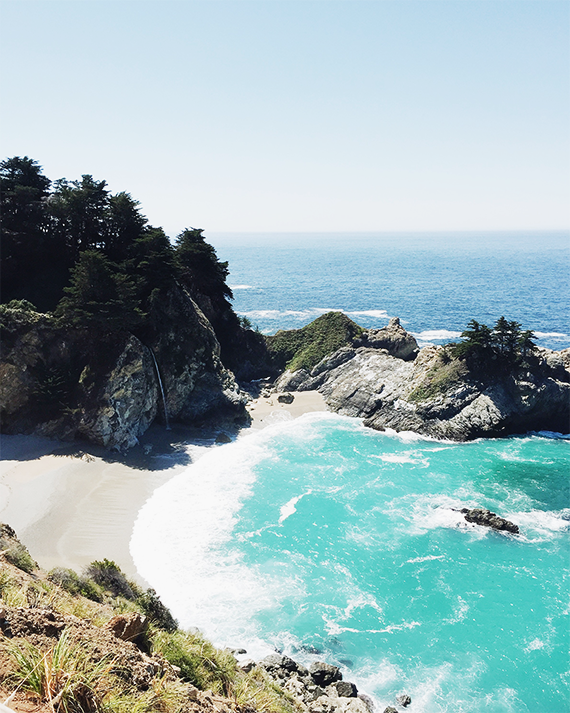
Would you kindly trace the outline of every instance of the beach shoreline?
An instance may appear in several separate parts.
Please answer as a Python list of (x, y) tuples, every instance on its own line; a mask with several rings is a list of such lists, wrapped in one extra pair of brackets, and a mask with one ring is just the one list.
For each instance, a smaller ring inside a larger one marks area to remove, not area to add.
[[(42, 568), (65, 567), (80, 571), (92, 561), (106, 558), (115, 561), (128, 576), (146, 584), (138, 574), (129, 550), (131, 534), (139, 511), (154, 491), (184, 470), (213, 447), (219, 447), (215, 440), (220, 430), (205, 432), (175, 426), (169, 435), (161, 425), (154, 425), (141, 440), (142, 448), (123, 456), (81, 443), (62, 442), (36, 436), (2, 434), (0, 460), (0, 521), (10, 525)], [(255, 398), (247, 404), (252, 423), (238, 433), (239, 438), (278, 422), (294, 419), (306, 413), (327, 410), (323, 398), (318, 392), (298, 392), (291, 405), (279, 402), (276, 394)]]

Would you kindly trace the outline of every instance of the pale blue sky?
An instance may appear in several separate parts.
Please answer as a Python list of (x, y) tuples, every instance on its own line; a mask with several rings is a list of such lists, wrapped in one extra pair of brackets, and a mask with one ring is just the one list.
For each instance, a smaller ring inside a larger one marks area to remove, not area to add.
[(126, 190), (139, 200), (148, 219), (175, 234), (188, 224), (215, 231), (346, 231), (490, 229), (556, 229), (569, 227), (570, 160), (569, 3), (546, 0), (153, 0), (1, 0), (1, 157), (25, 154), (39, 161), (48, 177), (79, 178), (83, 172), (108, 181), (112, 191)]

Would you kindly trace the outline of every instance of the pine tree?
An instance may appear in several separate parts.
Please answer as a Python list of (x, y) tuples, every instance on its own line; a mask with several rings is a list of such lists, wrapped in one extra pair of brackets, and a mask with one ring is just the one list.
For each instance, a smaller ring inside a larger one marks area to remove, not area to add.
[(131, 330), (141, 322), (144, 316), (139, 307), (136, 286), (133, 280), (125, 274), (101, 252), (96, 250), (88, 250), (81, 253), (78, 261), (72, 270), (70, 286), (65, 288), (65, 295), (57, 306), (56, 314), (75, 326), (82, 327), (94, 327), (112, 330)]

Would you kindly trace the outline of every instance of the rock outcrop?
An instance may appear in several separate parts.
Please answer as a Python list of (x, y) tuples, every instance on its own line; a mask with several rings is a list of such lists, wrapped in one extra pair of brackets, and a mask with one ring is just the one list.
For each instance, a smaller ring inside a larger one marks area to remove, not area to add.
[[(0, 426), (4, 433), (30, 433), (63, 439), (81, 438), (107, 448), (126, 449), (135, 444), (156, 417), (164, 422), (166, 413), (171, 420), (200, 424), (211, 417), (220, 420), (245, 418), (245, 397), (240, 391), (231, 372), (224, 368), (219, 358), (220, 348), (210, 324), (186, 292), (176, 286), (168, 291), (155, 308), (156, 327), (136, 336), (128, 332), (104, 332), (64, 326), (48, 315), (5, 310), (1, 317), (2, 353), (0, 364)], [(161, 377), (165, 397), (163, 402), (157, 370)]]
[(500, 531), (506, 531), (515, 534), (519, 534), (519, 527), (514, 523), (501, 517), (487, 509), (481, 508), (470, 509), (466, 508), (462, 508), (460, 512), (464, 515), (465, 521), (487, 527)]
[[(365, 425), (378, 430), (412, 431), (437, 438), (463, 441), (481, 437), (491, 437), (542, 430), (566, 432), (570, 431), (570, 348), (559, 353), (544, 349), (538, 350), (527, 364), (509, 372), (494, 370), (484, 373), (471, 371), (466, 362), (453, 357), (447, 347), (428, 346), (421, 349), (413, 362), (394, 356), (385, 349), (366, 346), (345, 346), (325, 358), (310, 371), (285, 372), (276, 383), (275, 391), (320, 390), (330, 409), (344, 415), (363, 418)], [(392, 331), (403, 329), (394, 323)]]
[(343, 681), (341, 672), (338, 667), (322, 662), (314, 662), (308, 669), (287, 656), (280, 654), (272, 654), (261, 661), (258, 665), (265, 670), (274, 681), (297, 700), (303, 710), (309, 713), (370, 713), (372, 704), (367, 696), (359, 694), (354, 683)]
[(408, 361), (413, 359), (417, 356), (419, 349), (416, 339), (403, 328), (398, 317), (391, 318), (387, 327), (379, 329), (370, 329), (364, 332), (359, 339), (355, 340), (355, 346), (360, 346), (386, 350), (391, 356)]

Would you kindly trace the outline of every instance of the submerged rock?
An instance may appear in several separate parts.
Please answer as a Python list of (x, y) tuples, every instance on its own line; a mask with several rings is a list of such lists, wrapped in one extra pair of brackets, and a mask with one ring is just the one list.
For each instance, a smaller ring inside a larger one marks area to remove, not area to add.
[(481, 508), (470, 509), (466, 508), (462, 508), (460, 512), (464, 515), (466, 521), (483, 526), (486, 526), (499, 531), (507, 531), (515, 534), (519, 534), (519, 527), (514, 523), (501, 517), (487, 509)]
[(411, 704), (412, 700), (410, 696), (407, 694), (401, 694), (397, 696), (396, 697), (396, 701), (400, 706), (405, 707), (406, 707)]

